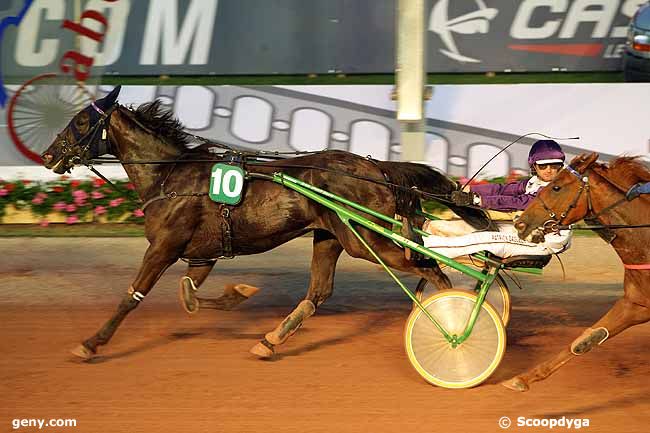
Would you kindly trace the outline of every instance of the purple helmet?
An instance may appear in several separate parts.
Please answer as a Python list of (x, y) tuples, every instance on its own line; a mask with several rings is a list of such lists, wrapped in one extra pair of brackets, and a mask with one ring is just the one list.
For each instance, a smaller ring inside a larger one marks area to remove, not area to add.
[(536, 164), (563, 163), (566, 157), (559, 144), (553, 140), (538, 140), (533, 145), (530, 150), (528, 158), (528, 162), (530, 166)]

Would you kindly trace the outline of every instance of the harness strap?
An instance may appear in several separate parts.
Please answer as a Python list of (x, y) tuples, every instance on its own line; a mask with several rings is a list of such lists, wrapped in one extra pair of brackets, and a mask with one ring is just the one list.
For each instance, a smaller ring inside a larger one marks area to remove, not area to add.
[(96, 102), (94, 101), (92, 101), (91, 104), (92, 107), (100, 114), (105, 117), (108, 115), (94, 103)]
[(230, 215), (231, 211), (229, 207), (227, 207), (222, 204), (221, 207), (222, 225), (222, 258), (234, 258), (232, 251), (232, 223)]
[(624, 264), (624, 268), (626, 269), (635, 270), (650, 270), (650, 264)]
[(139, 200), (136, 201), (131, 198), (129, 193), (126, 191), (118, 187), (112, 182), (98, 171), (91, 165), (87, 165), (87, 168), (103, 180), (118, 192), (127, 197), (128, 200), (138, 205), (140, 205), (141, 201)]

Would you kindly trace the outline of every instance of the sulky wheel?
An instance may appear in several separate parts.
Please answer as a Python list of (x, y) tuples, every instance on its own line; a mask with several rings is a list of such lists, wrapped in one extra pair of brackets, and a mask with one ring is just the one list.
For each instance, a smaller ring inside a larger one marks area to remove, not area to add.
[[(504, 355), (506, 347), (506, 332), (500, 317), (493, 307), (484, 301), (470, 336), (454, 348), (425, 314), (418, 308), (414, 309), (409, 316), (405, 331), (405, 345), (409, 360), (418, 373), (429, 383), (446, 388), (467, 388), (478, 385), (487, 379), (498, 366)], [(423, 306), (442, 326), (451, 335), (461, 335), (464, 331), (472, 310), (477, 300), (476, 295), (462, 291), (446, 290), (435, 294), (424, 301)]]
[(56, 74), (50, 73), (37, 76), (24, 83), (13, 95), (7, 107), (7, 122), (10, 135), (18, 150), (25, 156), (38, 164), (42, 163), (40, 156), (52, 143), (57, 135), (79, 111), (90, 103), (91, 97), (83, 86), (79, 84), (64, 84)]
[[(497, 275), (496, 279), (488, 291), (486, 297), (486, 301), (490, 303), (500, 315), (503, 323), (507, 327), (510, 319), (511, 309), (511, 299), (508, 287), (501, 275)], [(445, 274), (450, 278), (453, 289), (462, 290), (474, 293), (477, 280), (453, 268), (440, 263), (439, 265)], [(425, 279), (421, 279), (418, 284), (416, 290), (416, 295), (419, 301), (427, 298), (438, 292), (437, 287)], [(476, 265), (476, 262), (472, 262), (469, 260), (458, 260), (465, 265)], [(416, 304), (412, 308), (417, 309)]]

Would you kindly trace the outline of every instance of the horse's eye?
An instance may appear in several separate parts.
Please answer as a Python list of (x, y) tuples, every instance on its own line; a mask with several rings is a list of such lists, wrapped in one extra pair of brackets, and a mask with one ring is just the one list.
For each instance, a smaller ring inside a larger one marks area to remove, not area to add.
[(82, 113), (82, 114), (76, 117), (75, 122), (77, 126), (84, 126), (89, 123), (89, 116), (84, 113)]
[(557, 186), (554, 186), (552, 187), (553, 191), (558, 192), (560, 191), (561, 187), (556, 185)]

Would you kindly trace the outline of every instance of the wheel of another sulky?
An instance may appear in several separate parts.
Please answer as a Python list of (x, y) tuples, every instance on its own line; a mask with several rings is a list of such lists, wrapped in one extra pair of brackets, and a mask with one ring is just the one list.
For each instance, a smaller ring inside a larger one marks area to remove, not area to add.
[[(503, 323), (507, 327), (510, 319), (511, 311), (511, 296), (507, 284), (500, 274), (498, 275), (489, 290), (486, 296), (486, 301), (490, 303), (500, 315)], [(450, 279), (454, 290), (461, 290), (475, 293), (475, 289), (477, 280), (451, 267), (445, 265), (441, 263), (440, 267)], [(416, 296), (420, 302), (424, 299), (426, 299), (439, 291), (435, 285), (430, 283), (425, 279), (421, 279), (418, 284), (416, 290)], [(468, 260), (460, 262), (466, 265), (476, 265)], [(417, 309), (416, 304), (413, 309)]]
[(19, 87), (12, 97), (7, 108), (7, 124), (9, 133), (17, 149), (26, 157), (39, 164), (43, 163), (40, 156), (52, 143), (57, 135), (79, 111), (91, 102), (92, 97), (82, 83), (72, 84), (63, 82), (62, 78), (53, 73), (47, 73), (32, 78)]
[[(430, 319), (418, 308), (414, 309), (409, 316), (405, 330), (405, 343), (408, 359), (419, 374), (429, 383), (446, 388), (467, 388), (475, 386), (486, 380), (496, 369), (504, 356), (506, 345), (506, 332), (499, 313), (488, 303), (484, 302), (469, 338), (455, 347), (446, 339)], [(476, 295), (464, 291), (446, 290), (437, 293), (425, 300), (423, 306), (442, 326), (451, 335), (462, 335), (477, 299)]]

